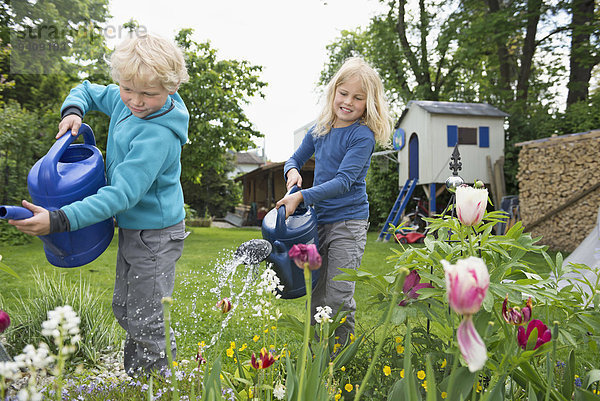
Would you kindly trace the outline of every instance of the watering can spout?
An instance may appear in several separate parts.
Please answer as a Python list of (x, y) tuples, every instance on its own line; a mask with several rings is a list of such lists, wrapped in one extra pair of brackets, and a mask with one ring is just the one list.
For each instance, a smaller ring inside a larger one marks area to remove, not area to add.
[(0, 219), (5, 219), (20, 220), (29, 218), (33, 216), (33, 212), (23, 207), (18, 206), (14, 206), (2, 205), (0, 208)]

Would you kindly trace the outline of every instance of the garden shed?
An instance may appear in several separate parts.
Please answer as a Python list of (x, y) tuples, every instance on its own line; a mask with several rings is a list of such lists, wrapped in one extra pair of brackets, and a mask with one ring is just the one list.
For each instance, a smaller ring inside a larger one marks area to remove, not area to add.
[[(489, 185), (496, 205), (504, 194), (503, 166), (504, 150), (504, 122), (508, 114), (488, 104), (482, 103), (468, 103), (420, 100), (422, 101), (410, 101), (397, 122), (393, 139), (394, 150), (397, 154), (399, 167), (399, 196), (381, 233), (387, 232), (388, 223), (396, 225), (416, 184), (422, 185), (429, 200), (429, 211), (439, 211), (436, 200), (445, 188), (445, 182), (451, 174), (449, 166), (454, 148), (458, 145), (462, 166), (459, 172), (465, 183), (472, 183), (476, 180), (480, 180)], [(390, 152), (377, 152), (381, 154)]]
[(600, 129), (586, 132), (557, 136), (518, 143), (521, 148), (519, 154), (519, 170), (518, 174), (520, 214), (525, 229), (535, 237), (542, 236), (541, 242), (555, 250), (571, 252), (578, 246), (595, 227), (600, 203), (600, 160), (598, 156), (600, 145)]

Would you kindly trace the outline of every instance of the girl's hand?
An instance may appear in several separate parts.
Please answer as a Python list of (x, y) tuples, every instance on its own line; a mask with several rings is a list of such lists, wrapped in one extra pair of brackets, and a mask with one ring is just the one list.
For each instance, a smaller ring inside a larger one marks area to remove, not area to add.
[(80, 127), (81, 127), (82, 121), (81, 117), (75, 114), (70, 114), (62, 119), (59, 125), (59, 130), (55, 138), (58, 139), (70, 129), (73, 136), (76, 136)]
[(302, 182), (302, 178), (300, 174), (297, 169), (293, 168), (287, 172), (286, 176), (287, 178), (286, 183), (286, 187), (288, 191), (295, 185), (296, 185), (300, 188), (301, 188)]
[(21, 220), (15, 220), (9, 219), (8, 223), (16, 227), (17, 229), (26, 234), (35, 236), (46, 235), (50, 233), (50, 216), (48, 210), (23, 200), (22, 205), (34, 213), (34, 216), (30, 218)]
[(283, 198), (276, 203), (277, 210), (280, 206), (284, 205), (286, 212), (286, 218), (293, 214), (298, 206), (303, 200), (303, 196), (301, 190), (290, 195), (288, 195)]

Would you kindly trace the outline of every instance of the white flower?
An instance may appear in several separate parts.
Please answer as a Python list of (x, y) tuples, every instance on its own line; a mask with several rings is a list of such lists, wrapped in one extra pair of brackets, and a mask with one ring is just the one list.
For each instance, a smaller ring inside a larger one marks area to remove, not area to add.
[(11, 361), (7, 361), (5, 362), (0, 362), (0, 377), (5, 378), (8, 380), (14, 380), (18, 379), (20, 370), (19, 365), (15, 362)]
[(318, 306), (316, 309), (317, 313), (314, 316), (316, 322), (320, 324), (320, 323), (327, 322), (332, 322), (331, 316), (332, 312), (332, 309), (328, 306), (323, 306), (325, 307)]
[(281, 400), (285, 397), (285, 386), (280, 382), (278, 382), (275, 386), (273, 391), (273, 395), (276, 399)]

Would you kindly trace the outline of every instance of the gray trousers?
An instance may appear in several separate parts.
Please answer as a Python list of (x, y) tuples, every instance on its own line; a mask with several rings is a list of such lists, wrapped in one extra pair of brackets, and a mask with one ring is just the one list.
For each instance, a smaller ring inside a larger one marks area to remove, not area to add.
[[(161, 298), (172, 296), (175, 278), (175, 266), (183, 251), (183, 243), (186, 236), (184, 220), (172, 226), (162, 229), (141, 230), (119, 229), (119, 242), (116, 269), (116, 275), (112, 306), (115, 317), (126, 332), (124, 351), (124, 366), (127, 373), (132, 374), (139, 371), (148, 371), (159, 370), (167, 366), (165, 331)], [(176, 349), (174, 332), (171, 328), (171, 349), (175, 358)]]
[(336, 330), (337, 343), (344, 345), (349, 337), (350, 333), (354, 334), (356, 303), (354, 299), (355, 281), (334, 281), (332, 278), (342, 273), (338, 268), (350, 268), (357, 269), (360, 265), (366, 244), (368, 224), (368, 220), (348, 220), (318, 226), (319, 239), (319, 252), (323, 259), (318, 282), (312, 292), (311, 305), (312, 325), (316, 323), (314, 319), (317, 306), (329, 306), (332, 310), (332, 317), (341, 309), (349, 312), (346, 316), (346, 322)]

